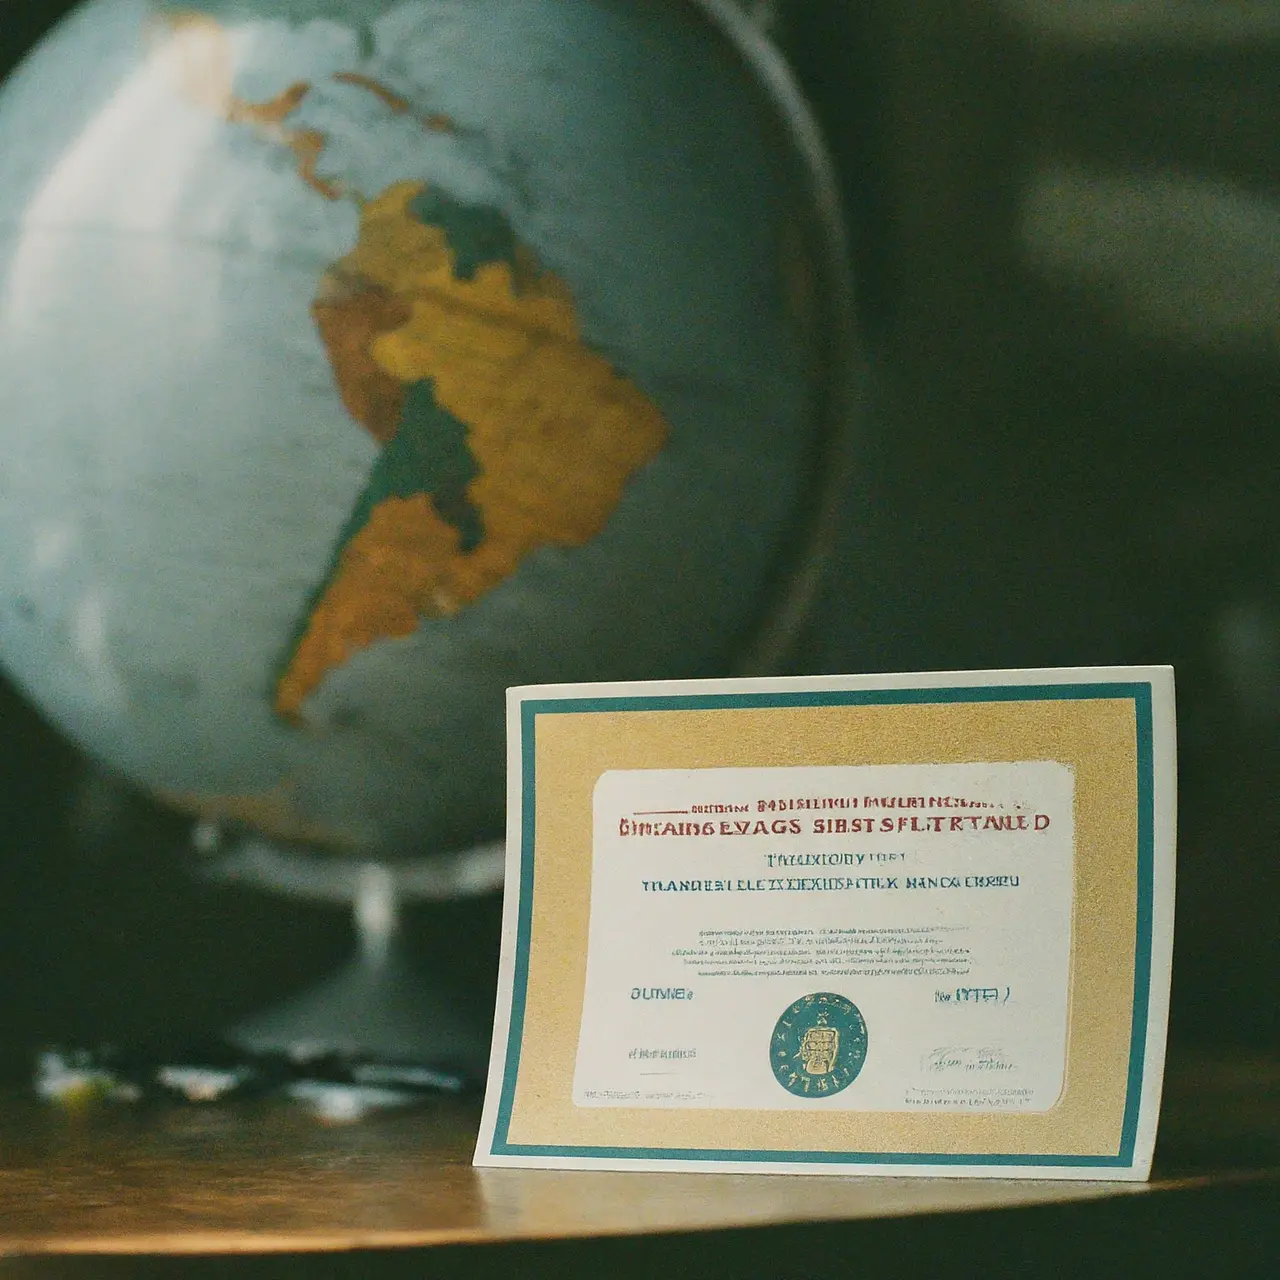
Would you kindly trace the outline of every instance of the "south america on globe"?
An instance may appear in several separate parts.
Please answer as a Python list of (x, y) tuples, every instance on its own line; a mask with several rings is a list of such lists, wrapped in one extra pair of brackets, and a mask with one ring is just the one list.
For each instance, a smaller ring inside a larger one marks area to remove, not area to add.
[(308, 611), (278, 686), (276, 706), (294, 713), (327, 670), (379, 637), (410, 634), (425, 616), (452, 616), (511, 575), (525, 555), (542, 545), (580, 546), (602, 530), (632, 472), (655, 456), (669, 434), (666, 422), (644, 395), (581, 342), (569, 290), (553, 276), (542, 273), (493, 210), (470, 209), (412, 184), (397, 184), (363, 207), (358, 247), (326, 273), (314, 309), (347, 406), (385, 445), (343, 534), (332, 567)]

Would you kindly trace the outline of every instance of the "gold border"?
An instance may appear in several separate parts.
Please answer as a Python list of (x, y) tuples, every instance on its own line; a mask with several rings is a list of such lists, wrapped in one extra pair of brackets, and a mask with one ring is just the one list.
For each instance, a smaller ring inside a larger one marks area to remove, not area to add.
[[(1132, 699), (1047, 700), (718, 710), (571, 712), (536, 717), (534, 886), (522, 1047), (507, 1139), (512, 1144), (743, 1150), (1110, 1156), (1119, 1154), (1126, 1095), (1134, 988), (1137, 876), (1136, 726)], [(585, 979), (592, 856), (592, 792), (606, 770), (981, 762), (1050, 759), (1075, 771), (1075, 868), (1066, 1083), (1057, 1105), (1043, 1114), (577, 1108), (571, 1098)]]

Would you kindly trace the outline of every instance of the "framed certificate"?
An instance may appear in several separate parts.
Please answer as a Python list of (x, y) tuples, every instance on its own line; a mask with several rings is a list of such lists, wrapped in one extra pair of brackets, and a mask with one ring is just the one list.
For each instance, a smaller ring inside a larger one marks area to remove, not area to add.
[(1115, 668), (520, 688), (509, 692), (509, 824), (504, 939), (489, 1085), (477, 1164), (1130, 1179), (1147, 1176), (1154, 1141), (1166, 1030), (1173, 912), (1175, 807), (1173, 677), (1169, 668)]

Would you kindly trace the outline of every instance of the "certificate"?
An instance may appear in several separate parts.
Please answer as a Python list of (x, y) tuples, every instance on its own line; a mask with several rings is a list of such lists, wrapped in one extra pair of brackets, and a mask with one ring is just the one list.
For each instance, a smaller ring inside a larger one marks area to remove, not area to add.
[(1149, 1170), (1163, 1061), (1172, 930), (1174, 763), (1172, 672), (1162, 667), (525, 688), (510, 691), (508, 888), (494, 1047), (477, 1164), (1141, 1179)]

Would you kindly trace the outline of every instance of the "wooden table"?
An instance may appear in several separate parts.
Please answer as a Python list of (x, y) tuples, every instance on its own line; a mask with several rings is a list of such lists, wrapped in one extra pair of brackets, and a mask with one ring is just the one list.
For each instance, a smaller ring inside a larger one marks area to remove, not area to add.
[(585, 1275), (671, 1251), (663, 1265), (681, 1275), (706, 1274), (807, 1274), (806, 1265), (879, 1248), (887, 1264), (936, 1238), (940, 1250), (959, 1236), (972, 1236), (965, 1257), (980, 1257), (984, 1229), (991, 1244), (1048, 1245), (1062, 1229), (1074, 1242), (1119, 1230), (1164, 1242), (1198, 1220), (1255, 1214), (1260, 1229), (1280, 1218), (1280, 1063), (1264, 1058), (1175, 1060), (1168, 1083), (1156, 1178), (1147, 1184), (472, 1169), (470, 1162), (477, 1116), (475, 1106), (449, 1101), (340, 1126), (322, 1125), (294, 1103), (262, 1102), (202, 1107), (110, 1107), (70, 1114), (12, 1094), (0, 1103), (0, 1274), (119, 1274), (124, 1260), (152, 1254), (150, 1267), (176, 1255), (218, 1255), (218, 1264), (262, 1268), (267, 1255), (309, 1255), (308, 1276), (366, 1249), (360, 1275), (411, 1266), (415, 1274), (509, 1274), (509, 1268)]

